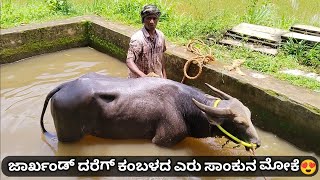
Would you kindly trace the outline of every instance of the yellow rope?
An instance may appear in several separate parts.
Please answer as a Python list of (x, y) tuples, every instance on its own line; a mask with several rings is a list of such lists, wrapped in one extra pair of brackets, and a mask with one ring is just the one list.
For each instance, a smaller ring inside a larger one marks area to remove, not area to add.
[[(196, 56), (190, 59), (185, 63), (183, 71), (184, 71), (184, 76), (181, 82), (182, 83), (184, 83), (185, 78), (191, 79), (195, 79), (199, 77), (202, 72), (202, 69), (203, 65), (204, 65), (211, 61), (214, 61), (215, 59), (211, 53), (211, 48), (207, 45), (201, 40), (197, 39), (196, 39), (189, 41), (189, 43), (187, 45), (187, 50), (195, 54), (196, 54)], [(188, 75), (187, 72), (189, 69), (192, 62), (194, 62), (198, 65), (199, 69), (198, 73), (194, 76), (193, 77)], [(209, 52), (207, 55), (203, 55), (198, 48), (195, 47), (196, 44), (199, 44), (206, 48)]]
[[(216, 126), (226, 135), (230, 138), (234, 140), (236, 142), (246, 147), (253, 149), (256, 147), (256, 144), (250, 143), (245, 142), (241, 140), (234, 136), (219, 125), (217, 124)], [(221, 100), (222, 99), (218, 99), (214, 102), (213, 107), (215, 108), (217, 107)]]
[[(249, 149), (252, 154), (252, 156), (255, 156), (255, 152), (256, 144), (250, 143), (250, 144), (243, 141), (237, 138), (231, 134), (219, 125), (216, 125), (221, 131), (229, 137), (234, 140), (238, 143), (244, 146), (249, 148)], [(216, 108), (221, 101), (221, 99), (218, 99), (214, 102), (213, 107)], [(261, 173), (265, 180), (266, 180), (266, 178), (262, 172)], [(228, 139), (227, 143), (229, 141)]]

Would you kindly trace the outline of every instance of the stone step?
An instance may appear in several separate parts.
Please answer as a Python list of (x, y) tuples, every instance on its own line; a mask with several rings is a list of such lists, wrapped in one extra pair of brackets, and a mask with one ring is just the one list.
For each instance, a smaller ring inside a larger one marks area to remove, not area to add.
[(252, 39), (256, 39), (258, 40), (267, 42), (277, 44), (281, 42), (281, 35), (287, 33), (288, 31), (276, 28), (273, 28), (265, 26), (250, 24), (246, 23), (242, 23), (238, 25), (229, 30), (228, 33), (248, 37)]
[(275, 48), (277, 48), (280, 44), (280, 42), (269, 42), (262, 39), (260, 39), (252, 37), (245, 37), (237, 34), (233, 34), (233, 33), (228, 32), (224, 35), (229, 39), (232, 39), (239, 40), (243, 42), (247, 42), (258, 43), (263, 45), (268, 46)]
[(306, 25), (296, 24), (298, 25), (293, 25), (290, 29), (291, 32), (293, 32), (309, 35), (316, 36), (320, 37), (320, 28), (318, 27)]
[[(245, 23), (241, 23), (226, 32), (223, 39), (219, 43), (226, 45), (237, 46), (241, 46), (257, 51), (264, 53), (274, 55), (278, 53), (277, 48), (281, 46), (282, 44), (287, 42), (288, 40), (292, 39), (296, 42), (304, 41), (309, 44), (313, 44), (320, 43), (320, 28), (312, 26), (300, 25), (295, 25), (291, 27), (290, 31), (264, 26)], [(289, 32), (294, 31), (296, 32)]]
[(257, 44), (248, 42), (244, 43), (239, 40), (235, 39), (227, 39), (225, 38), (221, 40), (220, 39), (219, 43), (225, 45), (235, 46), (244, 47), (252, 50), (271, 55), (276, 55), (278, 52), (279, 51), (275, 48), (270, 47), (268, 46), (264, 46), (260, 44)]
[(295, 41), (304, 41), (309, 44), (313, 44), (320, 43), (320, 38), (319, 36), (315, 36), (303, 34), (295, 32), (288, 32), (290, 33), (286, 33), (282, 35), (281, 36), (282, 42), (285, 42), (289, 40), (290, 39), (294, 40)]

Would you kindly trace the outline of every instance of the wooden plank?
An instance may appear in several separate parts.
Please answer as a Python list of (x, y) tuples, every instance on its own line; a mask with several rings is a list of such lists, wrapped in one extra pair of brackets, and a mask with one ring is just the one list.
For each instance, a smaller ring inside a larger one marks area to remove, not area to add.
[(311, 32), (316, 34), (320, 34), (320, 28), (318, 27), (306, 25), (305, 25), (298, 24), (294, 25), (290, 28), (299, 30), (304, 31)]
[(255, 30), (245, 29), (233, 29), (229, 31), (231, 32), (239, 35), (243, 35), (251, 37), (256, 37), (254, 38), (265, 40), (271, 42), (280, 42), (281, 39), (280, 36), (274, 36), (270, 34), (261, 32), (253, 31)]
[(269, 27), (268, 26), (264, 26), (252, 24), (246, 23), (241, 23), (241, 24), (237, 26), (243, 28), (251, 29), (255, 31), (267, 33), (272, 34), (280, 34), (288, 32), (288, 31), (282, 29)]
[(281, 44), (278, 42), (270, 42), (256, 38), (247, 36), (247, 37), (242, 36), (237, 34), (232, 34), (234, 33), (227, 32), (225, 35), (225, 37), (229, 37), (235, 39), (245, 41), (256, 43), (257, 43), (268, 46), (272, 47), (276, 47), (275, 48), (279, 46)]
[(257, 46), (256, 44), (250, 43), (244, 43), (240, 41), (231, 39), (223, 39), (218, 42), (225, 45), (227, 45), (243, 47), (256, 51), (267, 54), (272, 55), (276, 55), (278, 53), (277, 49), (266, 46)]
[(320, 43), (320, 37), (316, 36), (307, 35), (299, 33), (294, 32), (291, 32), (284, 34), (280, 37), (285, 40), (293, 38), (291, 39), (293, 39), (301, 41), (303, 40), (308, 42), (311, 43)]
[(241, 23), (240, 25), (236, 26), (229, 31), (231, 32), (240, 35), (246, 35), (252, 37), (256, 37), (256, 38), (273, 42), (281, 42), (281, 35), (288, 32), (289, 31), (286, 31), (281, 29), (273, 28), (265, 26), (256, 25), (245, 23)]
[(303, 30), (297, 29), (290, 29), (291, 32), (294, 32), (308, 35), (315, 36), (319, 36), (320, 38), (320, 33), (315, 33)]

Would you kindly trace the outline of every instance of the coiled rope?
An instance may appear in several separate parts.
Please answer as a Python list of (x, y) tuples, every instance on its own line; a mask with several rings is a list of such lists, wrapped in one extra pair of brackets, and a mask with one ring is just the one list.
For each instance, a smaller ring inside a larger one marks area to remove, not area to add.
[[(187, 45), (187, 50), (195, 54), (196, 54), (196, 56), (190, 59), (185, 63), (183, 71), (184, 71), (184, 76), (182, 79), (181, 83), (184, 83), (185, 79), (186, 78), (191, 79), (195, 79), (199, 77), (202, 72), (202, 69), (203, 65), (215, 60), (214, 56), (212, 54), (211, 48), (207, 45), (201, 40), (197, 39), (196, 39), (189, 41), (189, 43)], [(188, 72), (189, 69), (192, 62), (194, 62), (194, 64), (197, 64), (199, 68), (198, 73), (194, 76), (189, 76), (187, 72)], [(197, 44), (202, 45), (208, 52), (208, 54), (204, 55), (201, 52), (197, 47), (194, 46)]]

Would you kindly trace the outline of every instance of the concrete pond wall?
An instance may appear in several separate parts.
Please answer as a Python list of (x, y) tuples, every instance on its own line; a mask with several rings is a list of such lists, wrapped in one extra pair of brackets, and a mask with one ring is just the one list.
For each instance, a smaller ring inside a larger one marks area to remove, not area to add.
[[(274, 133), (301, 148), (307, 150), (320, 154), (320, 93), (294, 86), (270, 77), (262, 79), (257, 79), (250, 75), (255, 72), (241, 68), (248, 75), (243, 76), (231, 71), (227, 71), (219, 61), (204, 66), (203, 71), (199, 78), (195, 80), (186, 80), (185, 83), (201, 89), (210, 94), (209, 89), (203, 84), (206, 82), (239, 99), (250, 109), (252, 113), (253, 123), (260, 128)], [(113, 22), (106, 21), (100, 17), (94, 16), (82, 16), (64, 20), (55, 21), (39, 24), (28, 25), (7, 29), (2, 29), (0, 33), (0, 63), (2, 64), (14, 62), (35, 55), (76, 47), (89, 46), (95, 49), (113, 56), (125, 62), (129, 41), (131, 36), (137, 29)], [(187, 60), (195, 55), (187, 51), (185, 47), (175, 45), (167, 41), (167, 50), (165, 54), (167, 61), (167, 70), (168, 78), (181, 82), (183, 75), (183, 67)], [(196, 67), (192, 66), (190, 72), (197, 71)]]

